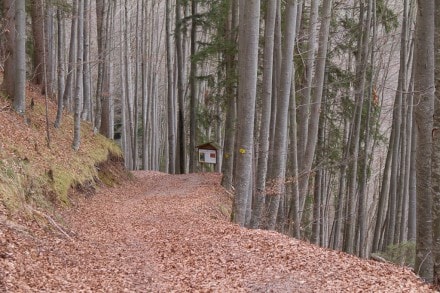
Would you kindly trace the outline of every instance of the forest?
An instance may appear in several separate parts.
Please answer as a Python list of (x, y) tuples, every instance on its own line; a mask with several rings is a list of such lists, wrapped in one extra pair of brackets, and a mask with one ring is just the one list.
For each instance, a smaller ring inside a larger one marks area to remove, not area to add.
[[(66, 115), (73, 115), (72, 148), (78, 152), (84, 135), (100, 134), (117, 142), (123, 151), (125, 167), (129, 170), (148, 170), (179, 174), (213, 171), (222, 173), (221, 185), (234, 196), (231, 221), (242, 227), (271, 230), (324, 247), (367, 258), (392, 248), (412, 251), (409, 263), (420, 277), (429, 282), (440, 284), (440, 106), (438, 102), (440, 73), (440, 1), (422, 0), (162, 0), (0, 0), (0, 70), (3, 77), (1, 91), (13, 101), (13, 109), (26, 120), (27, 112), (26, 82), (35, 85), (48, 102), (56, 102), (58, 111), (54, 121), (47, 115), (45, 128), (47, 148), (56, 143), (51, 134), (62, 125)], [(196, 147), (209, 142), (218, 147), (217, 164), (200, 164)], [(85, 122), (93, 126), (93, 134), (80, 131)]]

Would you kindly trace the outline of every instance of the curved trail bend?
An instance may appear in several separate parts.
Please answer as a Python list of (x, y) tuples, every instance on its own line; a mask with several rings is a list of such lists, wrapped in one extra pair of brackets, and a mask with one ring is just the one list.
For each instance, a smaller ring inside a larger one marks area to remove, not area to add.
[(5, 290), (11, 292), (219, 292), (352, 292), (360, 291), (382, 292), (430, 292), (429, 288), (407, 269), (377, 262), (361, 260), (343, 253), (320, 248), (273, 232), (242, 229), (228, 222), (227, 213), (230, 208), (230, 200), (219, 184), (220, 174), (167, 175), (160, 172), (134, 172), (136, 179), (113, 189), (102, 189), (93, 197), (79, 199), (75, 207), (65, 214), (66, 227), (71, 231), (71, 240), (52, 236), (40, 236), (37, 241), (33, 236), (15, 236), (10, 233), (10, 228), (1, 229), (6, 236), (6, 257), (0, 258), (0, 263), (5, 269), (0, 275)]

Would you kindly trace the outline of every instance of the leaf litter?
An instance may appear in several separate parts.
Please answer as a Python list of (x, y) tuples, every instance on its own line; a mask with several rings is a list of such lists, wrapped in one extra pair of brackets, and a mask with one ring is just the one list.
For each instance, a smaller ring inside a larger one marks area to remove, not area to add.
[(74, 207), (64, 212), (64, 229), (69, 233), (69, 237), (40, 227), (35, 220), (32, 225), (13, 224), (6, 219), (4, 211), (0, 211), (0, 291), (11, 292), (431, 292), (435, 291), (407, 268), (358, 258), (344, 253), (318, 247), (275, 232), (245, 229), (230, 223), (226, 211), (231, 209), (231, 198), (220, 185), (221, 174), (208, 173), (172, 175), (148, 171), (134, 172), (135, 180), (125, 182), (115, 188), (102, 188), (92, 197), (76, 198)]

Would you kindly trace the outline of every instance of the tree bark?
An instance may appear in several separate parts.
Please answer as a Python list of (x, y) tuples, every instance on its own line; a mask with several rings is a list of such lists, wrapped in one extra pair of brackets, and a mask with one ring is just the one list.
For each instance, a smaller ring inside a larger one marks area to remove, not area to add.
[(102, 12), (102, 17), (105, 22), (100, 30), (103, 30), (100, 35), (98, 43), (101, 42), (101, 49), (98, 48), (98, 55), (99, 59), (98, 72), (99, 77), (97, 83), (96, 91), (95, 114), (95, 126), (100, 132), (108, 138), (113, 139), (114, 135), (114, 105), (115, 101), (112, 83), (113, 71), (113, 50), (109, 50), (112, 46), (113, 38), (111, 37), (115, 32), (115, 26), (114, 22), (116, 2), (107, 2), (107, 9)]
[(46, 61), (44, 57), (45, 44), (44, 35), (44, 25), (45, 19), (44, 15), (45, 9), (44, 5), (43, 0), (32, 0), (30, 12), (32, 20), (32, 31), (34, 48), (33, 55), (33, 74), (32, 81), (37, 84), (41, 86), (42, 93), (44, 93), (43, 86), (44, 74), (45, 74), (43, 69), (46, 65), (44, 64)]
[[(233, 177), (235, 152), (234, 151), (236, 139), (236, 122), (237, 114), (236, 87), (236, 78), (235, 80), (236, 71), (235, 60), (236, 54), (229, 50), (225, 54), (226, 70), (226, 78), (227, 82), (225, 91), (226, 95), (225, 99), (227, 106), (225, 124), (224, 144), (222, 170), (223, 175), (221, 185), (228, 190), (232, 190), (233, 186)], [(236, 40), (236, 36), (235, 29), (238, 23), (238, 18), (237, 14), (238, 8), (238, 0), (233, 0), (229, 5), (228, 17), (226, 21), (226, 38), (233, 44)]]
[(184, 174), (186, 171), (186, 150), (185, 119), (185, 102), (184, 83), (185, 77), (184, 58), (184, 54), (182, 38), (182, 23), (181, 10), (182, 0), (176, 0), (176, 6), (175, 10), (176, 14), (175, 25), (175, 44), (176, 48), (177, 70), (177, 101), (178, 99), (177, 108), (177, 145), (176, 147), (177, 151), (176, 155), (177, 159), (176, 166), (176, 172), (178, 168), (180, 174)]
[(15, 69), (16, 71), (15, 62), (15, 42), (16, 38), (15, 29), (15, 0), (3, 0), (3, 8), (5, 12), (5, 27), (4, 27), (6, 43), (5, 48), (5, 70), (4, 79), (2, 84), (2, 88), (6, 91), (6, 93), (10, 98), (14, 98), (14, 91)]
[(171, 19), (170, 15), (171, 5), (171, 1), (167, 0), (165, 8), (166, 10), (166, 50), (167, 78), (167, 104), (168, 146), (168, 173), (174, 174), (176, 171), (175, 165), (176, 161), (176, 153), (175, 130), (174, 124), (175, 126), (174, 89), (173, 70), (172, 57), (171, 34)]
[(76, 5), (78, 9), (77, 18), (78, 16), (77, 42), (78, 47), (77, 52), (76, 75), (76, 86), (74, 98), (74, 132), (72, 148), (76, 151), (79, 149), (81, 141), (81, 133), (80, 129), (81, 123), (80, 115), (81, 111), (81, 103), (83, 84), (83, 55), (84, 45), (83, 41), (84, 17), (84, 11), (83, 0), (76, 0), (74, 5)]
[(434, 12), (435, 10), (434, 1), (430, 0), (418, 0), (418, 10), (415, 37), (414, 65), (415, 115), (416, 126), (418, 131), (417, 140), (417, 153), (416, 166), (417, 188), (417, 229), (415, 271), (421, 277), (430, 283), (433, 279), (433, 264), (431, 251), (432, 247), (432, 196), (431, 173), (431, 166), (428, 162), (432, 161), (433, 135), (433, 127), (434, 91), (435, 87), (434, 78)]
[(57, 54), (57, 69), (58, 77), (57, 82), (58, 80), (57, 88), (58, 86), (57, 95), (58, 101), (57, 110), (57, 114), (56, 119), (54, 123), (54, 127), (58, 128), (61, 122), (64, 106), (63, 96), (63, 92), (65, 87), (65, 44), (66, 40), (65, 33), (65, 22), (63, 13), (61, 9), (57, 9), (57, 29), (58, 33)]
[(15, 7), (15, 35), (16, 33), (15, 42), (15, 53), (14, 57), (15, 63), (14, 94), (13, 106), (16, 112), (22, 115), (25, 113), (26, 83), (26, 23), (25, 0), (16, 0)]
[(190, 130), (189, 153), (189, 172), (195, 172), (196, 162), (196, 154), (195, 150), (197, 135), (196, 131), (197, 129), (197, 123), (196, 119), (197, 105), (197, 64), (195, 60), (196, 49), (197, 43), (197, 4), (197, 0), (192, 0), (191, 3), (192, 16), (191, 33), (191, 49), (190, 47), (191, 52), (190, 85)]
[(237, 165), (234, 173), (236, 193), (233, 206), (233, 221), (241, 226), (245, 225), (246, 210), (249, 193), (249, 187), (251, 183), (253, 151), (254, 120), (255, 116), (255, 102), (257, 82), (258, 48), (259, 34), (260, 4), (259, 0), (240, 1), (239, 52), (239, 66), (240, 70), (239, 75), (238, 112), (240, 115), (238, 123), (237, 136)]
[(268, 212), (267, 229), (274, 230), (275, 228), (280, 201), (285, 192), (285, 180), (287, 156), (287, 136), (288, 114), (292, 76), (294, 65), (293, 60), (293, 56), (296, 34), (296, 26), (297, 4), (296, 0), (288, 0), (286, 8), (286, 29), (287, 33), (283, 47), (282, 57), (281, 76), (278, 92), (277, 103), (277, 112), (275, 128), (273, 165), (269, 171), (268, 180), (268, 189), (266, 193), (268, 197), (269, 208)]
[(267, 9), (265, 18), (264, 47), (263, 73), (262, 106), (262, 114), (259, 132), (259, 137), (258, 160), (256, 174), (256, 189), (254, 210), (252, 215), (251, 228), (258, 228), (260, 224), (262, 211), (265, 204), (265, 193), (267, 169), (268, 160), (269, 144), (270, 120), (272, 97), (273, 67), (274, 45), (274, 41), (275, 23), (277, 7), (281, 3), (278, 1), (271, 0), (267, 2)]
[(98, 59), (96, 85), (96, 99), (95, 114), (94, 127), (100, 130), (100, 133), (106, 135), (106, 126), (102, 127), (102, 123), (103, 118), (101, 112), (103, 112), (102, 106), (104, 98), (102, 94), (103, 92), (103, 85), (105, 62), (104, 47), (106, 38), (105, 33), (104, 21), (105, 19), (105, 0), (95, 0), (96, 12), (96, 25), (97, 43)]
[[(77, 54), (77, 33), (78, 29), (77, 8), (75, 2), (72, 6), (72, 15), (71, 24), (69, 52), (69, 57), (67, 74), (64, 92), (63, 95), (63, 101), (64, 107), (68, 109), (69, 113), (73, 110), (72, 105), (72, 93), (74, 78), (75, 62), (75, 58)], [(60, 126), (56, 122), (55, 126), (56, 128)], [(57, 121), (61, 122), (61, 117), (59, 120), (57, 117)]]
[(349, 167), (348, 190), (346, 225), (344, 237), (344, 251), (350, 253), (354, 253), (355, 243), (355, 238), (357, 198), (357, 183), (358, 161), (362, 115), (365, 93), (365, 88), (367, 68), (367, 63), (368, 45), (370, 36), (372, 0), (369, 0), (367, 7), (367, 16), (366, 23), (364, 23), (363, 9), (361, 9), (360, 14), (359, 28), (361, 32), (359, 37), (358, 46), (359, 55), (356, 61), (355, 99), (355, 112), (352, 127), (349, 152), (352, 159), (351, 163)]
[(435, 0), (435, 47), (435, 84), (436, 88), (435, 93), (435, 98), (432, 137), (432, 147), (433, 145), (432, 154), (432, 208), (433, 240), (432, 247), (434, 263), (433, 272), (434, 277), (433, 280), (434, 284), (440, 285), (440, 104), (439, 100), (440, 96), (440, 0)]
[(83, 106), (81, 115), (81, 119), (91, 121), (91, 111), (92, 107), (90, 77), (91, 79), (90, 65), (89, 61), (90, 45), (89, 27), (90, 19), (90, 7), (89, 0), (84, 0), (84, 17), (83, 38), (84, 40), (83, 57)]

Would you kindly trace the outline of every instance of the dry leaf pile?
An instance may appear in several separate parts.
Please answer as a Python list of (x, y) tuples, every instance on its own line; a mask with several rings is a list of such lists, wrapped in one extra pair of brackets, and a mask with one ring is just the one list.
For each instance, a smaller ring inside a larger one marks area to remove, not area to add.
[(70, 237), (56, 236), (56, 231), (42, 231), (36, 227), (26, 227), (10, 223), (6, 219), (0, 220), (0, 287), (0, 291), (16, 292), (199, 292), (431, 292), (432, 290), (407, 269), (387, 264), (364, 260), (339, 252), (323, 249), (273, 232), (243, 229), (228, 222), (225, 210), (230, 209), (230, 200), (219, 184), (220, 174), (167, 175), (155, 172), (135, 172), (136, 180), (112, 189), (103, 189), (94, 196), (79, 200), (74, 208), (66, 213), (64, 226)]

